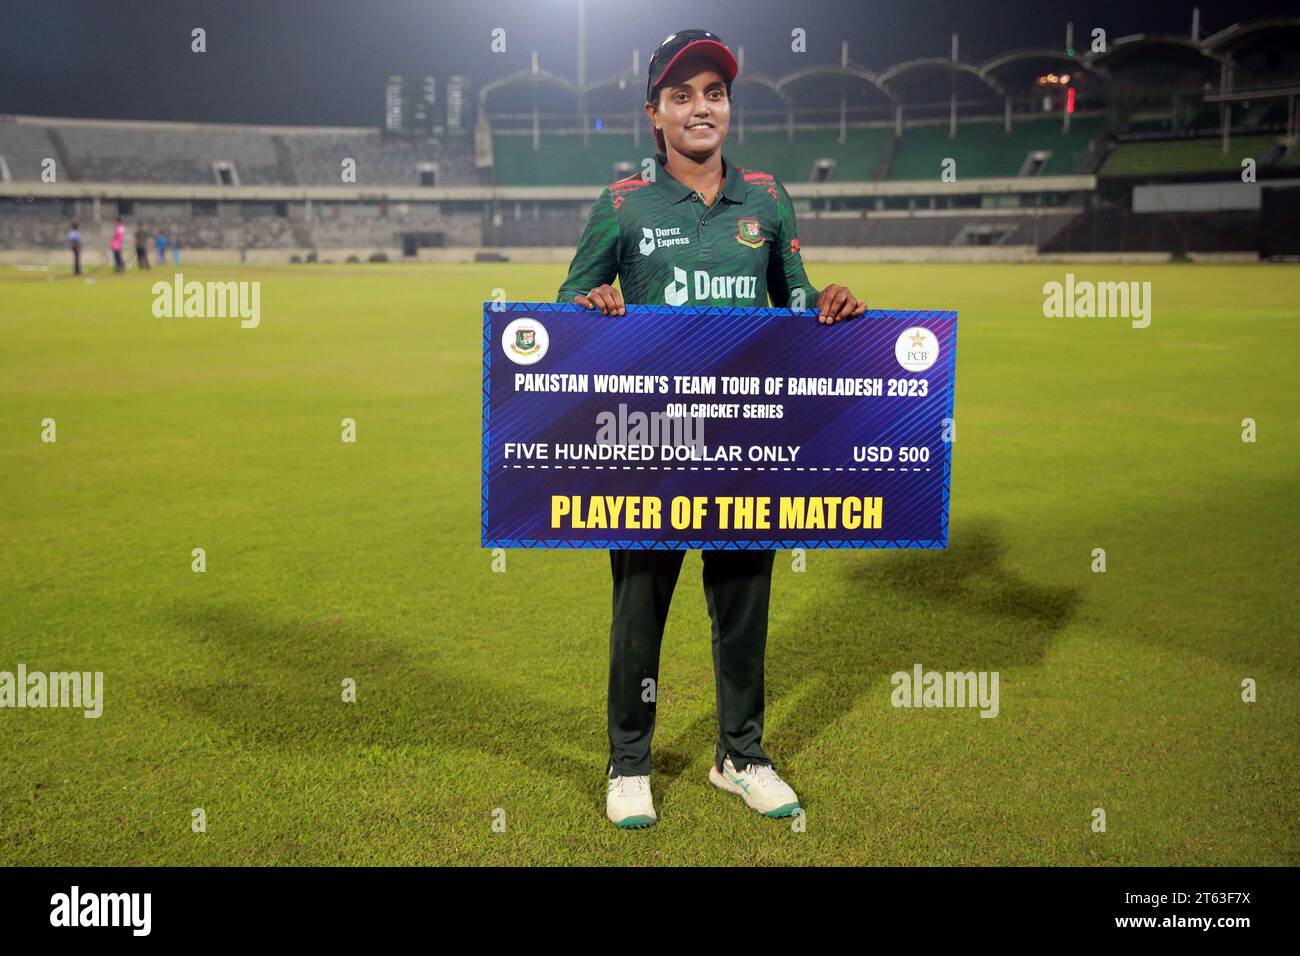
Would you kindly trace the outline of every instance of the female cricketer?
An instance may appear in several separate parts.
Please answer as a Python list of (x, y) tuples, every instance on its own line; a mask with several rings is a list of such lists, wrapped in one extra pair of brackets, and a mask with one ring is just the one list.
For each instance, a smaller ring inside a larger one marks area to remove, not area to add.
[[(557, 299), (612, 315), (626, 315), (625, 304), (768, 306), (817, 309), (818, 321), (830, 324), (866, 310), (843, 285), (814, 288), (805, 275), (791, 200), (783, 185), (768, 173), (737, 167), (721, 154), (731, 113), (731, 87), (739, 68), (733, 54), (719, 37), (705, 30), (685, 30), (665, 38), (650, 60), (645, 111), (652, 123), (658, 151), (653, 168), (605, 187), (595, 203)], [(764, 661), (770, 587), (775, 551), (703, 551), (703, 583), (710, 616), (719, 732), (709, 781), (769, 817), (788, 817), (800, 809), (795, 791), (779, 777), (761, 744), (764, 712)], [(657, 822), (649, 780), (662, 635), (685, 552), (662, 550), (610, 550), (613, 589), (607, 717), (611, 756), (607, 770), (606, 816), (619, 828), (643, 828)]]

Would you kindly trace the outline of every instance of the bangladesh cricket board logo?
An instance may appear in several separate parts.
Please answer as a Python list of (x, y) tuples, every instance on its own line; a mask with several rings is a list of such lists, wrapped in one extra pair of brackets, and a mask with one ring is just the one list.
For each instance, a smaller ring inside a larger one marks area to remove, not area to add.
[(738, 220), (738, 232), (735, 238), (740, 243), (751, 248), (759, 248), (765, 240), (761, 232), (761, 226), (758, 219), (750, 217), (743, 217)]
[(508, 358), (516, 364), (527, 365), (536, 363), (546, 354), (549, 344), (549, 336), (544, 326), (535, 318), (527, 317), (514, 320), (507, 325), (502, 335), (502, 348)]

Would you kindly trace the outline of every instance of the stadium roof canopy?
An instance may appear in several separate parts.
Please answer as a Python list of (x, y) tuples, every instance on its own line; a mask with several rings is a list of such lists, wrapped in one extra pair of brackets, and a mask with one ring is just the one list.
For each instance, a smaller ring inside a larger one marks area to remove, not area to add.
[(1207, 48), (1205, 44), (1188, 37), (1165, 35), (1132, 34), (1113, 41), (1105, 52), (1087, 54), (1086, 59), (1093, 64), (1102, 65), (1112, 72), (1139, 61), (1165, 60), (1172, 63), (1202, 64), (1206, 58), (1220, 64), (1224, 59), (1223, 55)]
[[(733, 88), (733, 96), (740, 96), (738, 105), (742, 110), (747, 106), (768, 110), (777, 109), (784, 110), (788, 116), (792, 117), (797, 105), (790, 92), (782, 88), (779, 82), (764, 74), (751, 71), (746, 71), (738, 75)], [(748, 89), (743, 95), (739, 95), (739, 87), (751, 87), (759, 94), (754, 97)]]
[(1134, 34), (1114, 40), (1105, 52), (1088, 54), (1088, 60), (1107, 69), (1112, 92), (1122, 95), (1138, 92), (1144, 94), (1159, 90), (1198, 90), (1209, 84), (1218, 85), (1228, 59), (1189, 37), (1158, 35)]
[(815, 65), (791, 73), (772, 82), (775, 88), (792, 97), (796, 89), (805, 96), (824, 94), (838, 96), (842, 87), (852, 94), (877, 101), (893, 103), (895, 99), (893, 92), (880, 81), (879, 75), (858, 65)]
[(539, 85), (563, 91), (576, 98), (579, 93), (579, 86), (572, 81), (544, 69), (524, 70), (503, 76), (482, 85), (478, 92), (480, 107), (485, 105), (490, 94), (496, 91), (522, 86), (536, 89)]
[(1235, 51), (1263, 45), (1288, 44), (1295, 46), (1300, 38), (1300, 17), (1287, 18), (1273, 18), (1245, 23), (1234, 24), (1202, 40), (1206, 48), (1219, 52), (1231, 54)]
[(1300, 18), (1276, 18), (1245, 24), (1235, 24), (1207, 38), (1204, 42), (1205, 46), (1231, 59), (1232, 88), (1239, 89), (1246, 87), (1292, 89), (1300, 82)]
[(931, 100), (938, 91), (949, 92), (972, 98), (990, 98), (990, 94), (1002, 97), (1006, 91), (994, 76), (982, 74), (977, 65), (942, 57), (916, 59), (894, 65), (878, 75), (880, 84), (891, 91), (897, 101), (902, 102), (913, 99), (915, 94), (923, 90)]
[[(1084, 88), (1113, 84), (1120, 91), (1161, 86), (1203, 88), (1208, 82), (1218, 85), (1224, 69), (1243, 68), (1254, 76), (1280, 71), (1284, 78), (1300, 74), (1300, 17), (1280, 17), (1233, 25), (1202, 40), (1173, 35), (1135, 34), (1113, 40), (1105, 52), (1074, 55), (1055, 49), (1024, 49), (998, 54), (978, 64), (945, 57), (920, 58), (901, 62), (877, 72), (852, 61), (812, 66), (777, 77), (743, 68), (735, 83), (752, 87), (741, 105), (797, 116), (802, 110), (827, 108), (844, 96), (855, 106), (907, 107), (956, 97), (965, 104), (998, 101), (1055, 68), (1066, 67)], [(587, 104), (589, 113), (638, 112), (644, 78), (639, 70), (628, 70), (580, 85), (544, 70), (524, 70), (489, 82), (479, 89), (479, 106), (486, 107), (489, 96), (520, 85), (549, 86)], [(1244, 56), (1254, 56), (1248, 63), (1238, 61)]]
[(1063, 51), (1048, 49), (1022, 49), (993, 57), (979, 66), (980, 75), (997, 78), (1004, 87), (1012, 85), (1006, 78), (1012, 78), (1016, 81), (1030, 80), (1044, 72), (1053, 71), (1064, 63), (1070, 71), (1077, 68), (1090, 74), (1100, 81), (1107, 79), (1107, 73), (1104, 67), (1087, 59), (1071, 55)]

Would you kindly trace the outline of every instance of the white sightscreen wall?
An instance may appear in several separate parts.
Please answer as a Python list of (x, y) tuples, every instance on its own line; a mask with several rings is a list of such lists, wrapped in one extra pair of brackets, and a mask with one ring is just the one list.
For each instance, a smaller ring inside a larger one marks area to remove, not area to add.
[[(1132, 195), (1132, 211), (1137, 213), (1188, 212), (1205, 212), (1235, 210), (1258, 210), (1260, 206), (1262, 183), (1210, 182), (1135, 186)], [(1269, 180), (1266, 185), (1275, 186), (1300, 184), (1300, 180)]]

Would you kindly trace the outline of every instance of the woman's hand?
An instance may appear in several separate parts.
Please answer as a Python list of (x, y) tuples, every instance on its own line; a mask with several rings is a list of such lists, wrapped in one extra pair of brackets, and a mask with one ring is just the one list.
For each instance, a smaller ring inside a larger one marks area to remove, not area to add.
[(825, 287), (819, 295), (816, 306), (818, 310), (818, 322), (825, 324), (833, 324), (843, 319), (862, 315), (867, 309), (866, 303), (859, 302), (845, 286), (832, 284)]
[(585, 308), (599, 308), (603, 315), (626, 315), (625, 304), (620, 290), (608, 284), (603, 284), (591, 290), (585, 296), (580, 294), (575, 296), (575, 302)]

